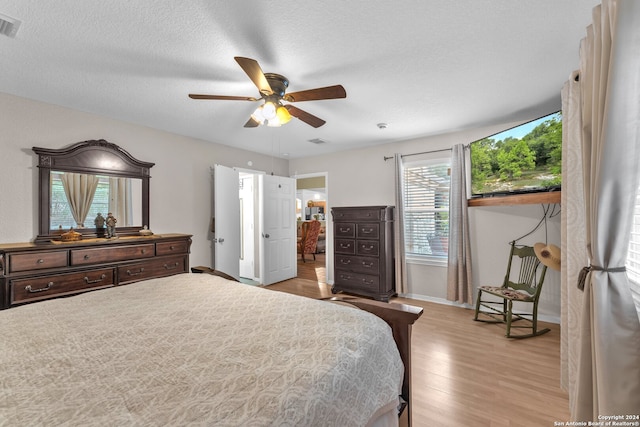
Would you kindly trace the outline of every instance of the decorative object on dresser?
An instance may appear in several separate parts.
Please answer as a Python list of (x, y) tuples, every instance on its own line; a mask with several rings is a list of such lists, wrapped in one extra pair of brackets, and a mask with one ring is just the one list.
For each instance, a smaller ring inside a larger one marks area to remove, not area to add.
[(333, 293), (342, 292), (371, 297), (388, 303), (390, 297), (396, 295), (394, 276), (394, 249), (393, 218), (394, 206), (362, 206), (360, 207), (332, 207), (332, 213), (334, 224), (334, 284), (332, 288)]
[(166, 234), (162, 235), (122, 237), (116, 240), (110, 240), (94, 238), (68, 242), (58, 241), (43, 243), (0, 244), (0, 309), (4, 309), (17, 305), (109, 287), (127, 284), (147, 279), (188, 272), (191, 236), (180, 234)]

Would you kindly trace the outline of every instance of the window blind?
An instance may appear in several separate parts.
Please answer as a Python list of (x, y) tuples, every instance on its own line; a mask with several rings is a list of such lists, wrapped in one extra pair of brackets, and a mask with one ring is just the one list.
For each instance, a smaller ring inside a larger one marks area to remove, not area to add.
[(446, 258), (448, 252), (449, 216), (450, 160), (436, 160), (407, 163), (404, 168), (404, 189), (403, 200), (405, 215), (405, 250), (408, 255), (424, 256), (438, 258)]

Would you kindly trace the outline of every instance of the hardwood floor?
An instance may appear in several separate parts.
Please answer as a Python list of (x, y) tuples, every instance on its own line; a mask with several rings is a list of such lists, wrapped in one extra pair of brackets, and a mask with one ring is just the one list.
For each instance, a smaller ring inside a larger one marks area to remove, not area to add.
[(302, 261), (300, 255), (298, 255), (297, 267), (298, 271), (297, 278), (315, 281), (319, 283), (326, 283), (326, 262), (325, 253), (315, 254), (315, 261), (312, 255), (305, 255), (305, 262)]
[[(504, 326), (472, 321), (473, 312), (462, 308), (403, 298), (395, 298), (391, 301), (424, 307), (424, 315), (413, 325), (412, 338), (412, 409), (413, 425), (417, 427), (445, 426), (485, 426), (489, 427), (508, 426), (538, 427), (554, 425), (554, 421), (565, 422), (569, 420), (568, 396), (560, 387), (560, 338), (559, 325), (543, 323), (552, 331), (542, 336), (520, 340), (504, 338)], [(314, 280), (296, 278), (269, 286), (266, 288), (316, 298), (331, 297), (330, 285)]]

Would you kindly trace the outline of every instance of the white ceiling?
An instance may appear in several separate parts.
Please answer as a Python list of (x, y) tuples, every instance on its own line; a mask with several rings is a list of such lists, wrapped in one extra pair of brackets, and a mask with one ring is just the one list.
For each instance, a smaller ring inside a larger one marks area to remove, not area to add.
[[(276, 156), (295, 158), (438, 134), (462, 129), (535, 118), (560, 108), (560, 88), (578, 64), (578, 47), (598, 0), (351, 0), (242, 0), (228, 1), (184, 0), (0, 0), (0, 14), (23, 21), (14, 39), (0, 35), (0, 91), (192, 137)], [(316, 129), (296, 119), (281, 128), (246, 128), (242, 127), (258, 104), (244, 101), (192, 100), (186, 94), (195, 93), (260, 97), (257, 89), (235, 61), (234, 55), (256, 59), (264, 71), (284, 74), (290, 81), (289, 92), (340, 84), (346, 88), (347, 99), (300, 102), (294, 105), (328, 122)], [(319, 146), (307, 141), (318, 138), (327, 142)], [(376, 125), (382, 121), (390, 126), (382, 131)]]

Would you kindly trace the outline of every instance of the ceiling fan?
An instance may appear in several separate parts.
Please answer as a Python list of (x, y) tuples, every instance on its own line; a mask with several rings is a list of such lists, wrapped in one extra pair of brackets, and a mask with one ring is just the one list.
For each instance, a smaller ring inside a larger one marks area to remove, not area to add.
[(243, 127), (256, 127), (264, 123), (270, 126), (280, 126), (288, 122), (294, 116), (313, 127), (317, 128), (325, 124), (325, 121), (313, 115), (290, 104), (283, 104), (282, 100), (291, 103), (305, 101), (346, 98), (346, 92), (343, 86), (337, 85), (289, 93), (285, 93), (289, 83), (287, 78), (279, 74), (271, 73), (264, 73), (256, 60), (243, 57), (234, 57), (236, 61), (257, 87), (261, 98), (238, 96), (188, 94), (191, 99), (257, 101), (261, 99), (265, 101), (251, 116)]

